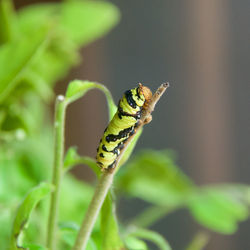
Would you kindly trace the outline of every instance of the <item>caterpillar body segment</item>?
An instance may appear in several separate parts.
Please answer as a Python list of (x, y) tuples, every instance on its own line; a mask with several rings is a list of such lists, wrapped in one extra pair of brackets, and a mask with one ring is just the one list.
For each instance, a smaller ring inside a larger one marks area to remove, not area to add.
[(97, 158), (96, 156), (97, 164), (103, 169), (109, 169), (114, 167), (118, 156), (119, 155), (125, 141), (135, 132), (136, 126), (141, 116), (142, 107), (143, 109), (152, 96), (150, 89), (146, 87), (139, 83), (139, 87), (126, 91), (123, 96), (120, 100), (118, 105), (118, 109), (114, 116), (105, 130), (97, 151)]

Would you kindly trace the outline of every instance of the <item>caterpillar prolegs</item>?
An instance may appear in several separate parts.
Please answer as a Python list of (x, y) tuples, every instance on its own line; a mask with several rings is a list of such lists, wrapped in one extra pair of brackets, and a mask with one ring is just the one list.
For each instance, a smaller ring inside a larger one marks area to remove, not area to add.
[(118, 109), (114, 116), (105, 130), (97, 150), (97, 154), (96, 158), (97, 160), (97, 164), (103, 169), (109, 169), (114, 167), (117, 159), (119, 155), (125, 141), (134, 133), (139, 120), (141, 116), (142, 109), (145, 108), (148, 102), (152, 98), (152, 93), (150, 89), (146, 87), (139, 83), (139, 86), (133, 89), (126, 91), (123, 96), (120, 100), (118, 104)]

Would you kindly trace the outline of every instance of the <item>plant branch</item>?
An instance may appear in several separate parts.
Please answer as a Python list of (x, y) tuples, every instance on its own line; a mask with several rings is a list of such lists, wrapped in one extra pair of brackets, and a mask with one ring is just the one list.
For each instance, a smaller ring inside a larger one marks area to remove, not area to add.
[(171, 248), (169, 244), (164, 237), (157, 233), (153, 231), (146, 229), (145, 229), (134, 227), (135, 228), (131, 228), (131, 232), (127, 235), (133, 236), (147, 240), (152, 242), (156, 245), (157, 245), (159, 249), (164, 250), (171, 250)]
[(204, 249), (207, 244), (208, 244), (210, 237), (209, 233), (204, 231), (201, 231), (197, 233), (187, 247), (186, 250), (200, 250)]
[(64, 137), (65, 119), (66, 103), (63, 95), (57, 97), (55, 108), (54, 134), (54, 158), (53, 169), (52, 184), (54, 185), (55, 189), (51, 196), (49, 216), (47, 234), (48, 232), (47, 239), (47, 245), (50, 250), (54, 250), (56, 245), (57, 231), (58, 210), (59, 200), (59, 193), (62, 179), (63, 169), (63, 165), (64, 143)]
[(113, 177), (116, 171), (114, 171), (117, 167), (123, 155), (130, 143), (143, 125), (147, 123), (147, 119), (149, 119), (154, 108), (156, 104), (169, 85), (168, 83), (163, 83), (157, 90), (151, 99), (148, 105), (147, 104), (147, 109), (143, 110), (142, 115), (140, 121), (141, 121), (134, 134), (128, 138), (128, 139), (124, 144), (123, 150), (121, 152), (116, 161), (115, 167), (112, 169), (105, 170), (100, 179), (95, 192), (84, 219), (79, 232), (78, 233), (76, 241), (73, 250), (83, 250), (85, 249), (90, 236), (94, 226), (96, 220), (111, 185), (112, 185)]
[(83, 222), (78, 234), (75, 244), (73, 248), (75, 250), (80, 250), (85, 249), (89, 238), (100, 210), (104, 201), (109, 189), (112, 184), (114, 173), (115, 172), (111, 173), (107, 171), (105, 171), (102, 175), (97, 186), (92, 200), (89, 206), (87, 211)]

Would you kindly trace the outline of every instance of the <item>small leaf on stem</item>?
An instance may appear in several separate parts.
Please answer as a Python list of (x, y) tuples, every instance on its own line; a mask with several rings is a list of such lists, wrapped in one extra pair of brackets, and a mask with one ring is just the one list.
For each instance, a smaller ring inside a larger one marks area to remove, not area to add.
[(48, 183), (41, 183), (41, 184), (31, 190), (27, 195), (19, 207), (15, 218), (11, 236), (11, 249), (18, 249), (22, 247), (21, 237), (24, 230), (27, 226), (31, 215), (32, 210), (33, 210), (37, 203), (52, 191), (52, 185)]
[(107, 88), (103, 85), (95, 82), (86, 81), (77, 80), (70, 82), (66, 92), (66, 99), (68, 104), (73, 102), (85, 95), (86, 92), (94, 88), (99, 89), (103, 91), (106, 97), (108, 103), (110, 119), (112, 118), (115, 113), (117, 109), (116, 105), (115, 105), (111, 94)]
[(64, 169), (65, 171), (69, 171), (70, 169), (76, 165), (83, 164), (85, 164), (91, 168), (97, 176), (99, 176), (101, 172), (100, 169), (96, 163), (96, 160), (92, 158), (86, 156), (82, 156), (78, 155), (76, 147), (70, 147), (67, 152), (64, 161)]
[(119, 234), (117, 219), (116, 220), (114, 205), (111, 192), (109, 192), (103, 204), (101, 211), (101, 229), (102, 245), (102, 249), (105, 250), (114, 250), (123, 249), (124, 246)]

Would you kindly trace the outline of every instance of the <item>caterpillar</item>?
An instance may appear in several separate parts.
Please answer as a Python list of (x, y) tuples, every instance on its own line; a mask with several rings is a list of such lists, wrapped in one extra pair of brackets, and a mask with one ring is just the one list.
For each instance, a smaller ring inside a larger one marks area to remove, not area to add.
[(119, 101), (118, 105), (118, 109), (110, 122), (104, 132), (103, 136), (97, 149), (97, 154), (96, 159), (97, 163), (101, 168), (106, 170), (114, 168), (118, 155), (119, 157), (120, 151), (124, 147), (124, 143), (130, 136), (134, 134), (135, 130), (138, 125), (141, 115), (142, 109), (146, 108), (147, 104), (151, 98), (152, 94), (151, 90), (147, 87), (139, 83), (139, 86), (133, 89), (127, 90)]

